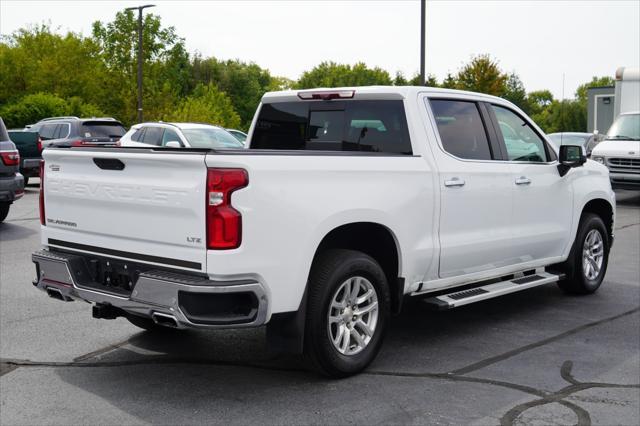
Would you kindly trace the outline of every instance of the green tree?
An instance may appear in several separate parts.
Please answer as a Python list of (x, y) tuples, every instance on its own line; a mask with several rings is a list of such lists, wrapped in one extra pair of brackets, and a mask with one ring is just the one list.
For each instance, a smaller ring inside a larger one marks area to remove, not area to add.
[(63, 98), (78, 96), (85, 101), (98, 104), (108, 93), (105, 83), (105, 66), (97, 55), (98, 47), (92, 40), (73, 33), (62, 35), (54, 33), (49, 26), (44, 25), (21, 29), (8, 36), (3, 37), (0, 45), (0, 104), (12, 102), (26, 95), (43, 92), (53, 94)]
[(192, 62), (192, 77), (194, 85), (201, 84), (207, 85), (213, 83), (230, 98), (241, 120), (239, 127), (245, 130), (249, 127), (257, 106), (265, 92), (290, 87), (293, 83), (287, 79), (276, 79), (266, 70), (253, 63), (246, 63), (236, 60), (219, 61), (215, 58), (204, 59), (197, 55)]
[(456, 78), (456, 88), (498, 96), (503, 96), (507, 89), (506, 84), (509, 77), (500, 70), (497, 61), (493, 60), (490, 56), (485, 54), (476, 56), (457, 73)]
[(576, 90), (575, 94), (575, 98), (582, 102), (586, 105), (587, 101), (587, 90), (591, 88), (600, 87), (606, 87), (615, 85), (615, 80), (611, 77), (608, 76), (602, 77), (593, 76), (591, 81), (583, 84), (579, 86)]
[[(152, 14), (146, 14), (143, 21), (143, 50), (144, 94), (143, 103), (145, 110), (145, 119), (149, 120), (156, 119), (171, 110), (182, 96), (186, 96), (191, 89), (189, 56), (184, 46), (184, 40), (177, 35), (174, 27), (163, 27), (159, 16)], [(113, 21), (105, 23), (99, 21), (93, 22), (93, 38), (98, 47), (99, 56), (109, 71), (109, 88), (111, 92), (107, 110), (119, 110), (120, 118), (126, 123), (135, 122), (137, 113), (137, 21), (132, 11), (123, 11), (117, 13)]]
[(200, 85), (196, 87), (193, 94), (180, 103), (180, 105), (173, 111), (165, 115), (162, 119), (166, 121), (185, 122), (200, 122), (213, 124), (229, 128), (235, 128), (239, 127), (241, 119), (234, 109), (231, 101), (227, 95), (219, 90), (215, 84), (212, 83), (208, 85)]
[(505, 84), (505, 91), (503, 97), (516, 105), (520, 108), (526, 113), (529, 113), (529, 104), (527, 98), (527, 94), (524, 86), (518, 75), (514, 73), (510, 73), (507, 77)]
[(81, 98), (76, 97), (66, 100), (53, 94), (45, 93), (38, 93), (28, 95), (17, 101), (6, 104), (0, 107), (0, 114), (9, 128), (16, 127), (23, 127), (28, 124), (32, 124), (46, 117), (72, 115), (87, 117), (103, 115), (100, 109), (94, 105), (84, 103)]
[(371, 85), (392, 85), (392, 80), (388, 72), (377, 67), (373, 68), (369, 68), (363, 63), (357, 63), (353, 66), (346, 64), (338, 64), (334, 62), (323, 62), (311, 70), (304, 72), (296, 84), (296, 88), (302, 89), (320, 87), (351, 87)]

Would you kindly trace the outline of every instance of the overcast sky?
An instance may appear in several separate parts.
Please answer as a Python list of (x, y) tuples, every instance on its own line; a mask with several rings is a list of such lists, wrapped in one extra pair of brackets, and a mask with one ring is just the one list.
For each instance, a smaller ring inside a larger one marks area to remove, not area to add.
[[(225, 59), (235, 58), (254, 62), (275, 74), (295, 79), (304, 71), (327, 59), (343, 63), (365, 62), (369, 66), (379, 66), (393, 74), (399, 70), (409, 77), (419, 71), (420, 2), (416, 0), (393, 1), (171, 1), (153, 0), (157, 7), (149, 10), (161, 16), (164, 25), (172, 25), (185, 40), (189, 51)], [(559, 98), (562, 94), (562, 75), (565, 74), (565, 96), (572, 97), (577, 86), (595, 76), (613, 75), (618, 66), (640, 66), (640, 1), (427, 1), (426, 70), (441, 79), (449, 72), (454, 72), (473, 55), (487, 53), (497, 59), (504, 71), (517, 71), (528, 91), (549, 88)], [(0, 32), (5, 35), (30, 24), (49, 22), (61, 32), (69, 30), (89, 35), (92, 21), (112, 21), (116, 11), (148, 1), (25, 1), (1, 0), (0, 5)]]

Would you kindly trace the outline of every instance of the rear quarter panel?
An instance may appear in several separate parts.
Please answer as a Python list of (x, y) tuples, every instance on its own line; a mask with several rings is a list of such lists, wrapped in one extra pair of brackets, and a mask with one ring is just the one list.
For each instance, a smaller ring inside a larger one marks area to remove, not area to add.
[(391, 230), (397, 243), (400, 260), (400, 275), (409, 279), (422, 276), (434, 254), (434, 243), (431, 229), (435, 214), (433, 199), (433, 183), (429, 176), (429, 166), (421, 156), (252, 155), (207, 155), (207, 167), (244, 167), (249, 173), (249, 185), (233, 194), (232, 205), (243, 214), (242, 246), (236, 250), (220, 251), (209, 251), (207, 255), (207, 271), (213, 277), (252, 277), (262, 282), (271, 294), (271, 313), (297, 310), (302, 297), (316, 249), (324, 237), (332, 230), (342, 225), (357, 222), (372, 222), (380, 224)]

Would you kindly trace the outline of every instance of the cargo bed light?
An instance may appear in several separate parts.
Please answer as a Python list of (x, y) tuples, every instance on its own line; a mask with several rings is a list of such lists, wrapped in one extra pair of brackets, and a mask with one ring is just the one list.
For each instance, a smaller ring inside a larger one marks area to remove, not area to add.
[(298, 98), (305, 100), (320, 100), (343, 99), (348, 99), (353, 98), (355, 94), (355, 90), (343, 90), (339, 91), (326, 91), (304, 92), (298, 92)]

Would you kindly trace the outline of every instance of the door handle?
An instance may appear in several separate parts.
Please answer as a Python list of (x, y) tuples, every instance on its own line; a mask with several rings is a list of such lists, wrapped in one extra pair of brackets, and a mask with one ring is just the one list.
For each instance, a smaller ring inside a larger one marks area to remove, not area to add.
[(453, 177), (453, 178), (449, 180), (445, 180), (444, 185), (447, 187), (461, 187), (465, 185), (465, 181), (457, 177)]
[(515, 183), (517, 185), (529, 185), (531, 182), (532, 181), (528, 178), (524, 176), (520, 176), (522, 177), (516, 178)]

